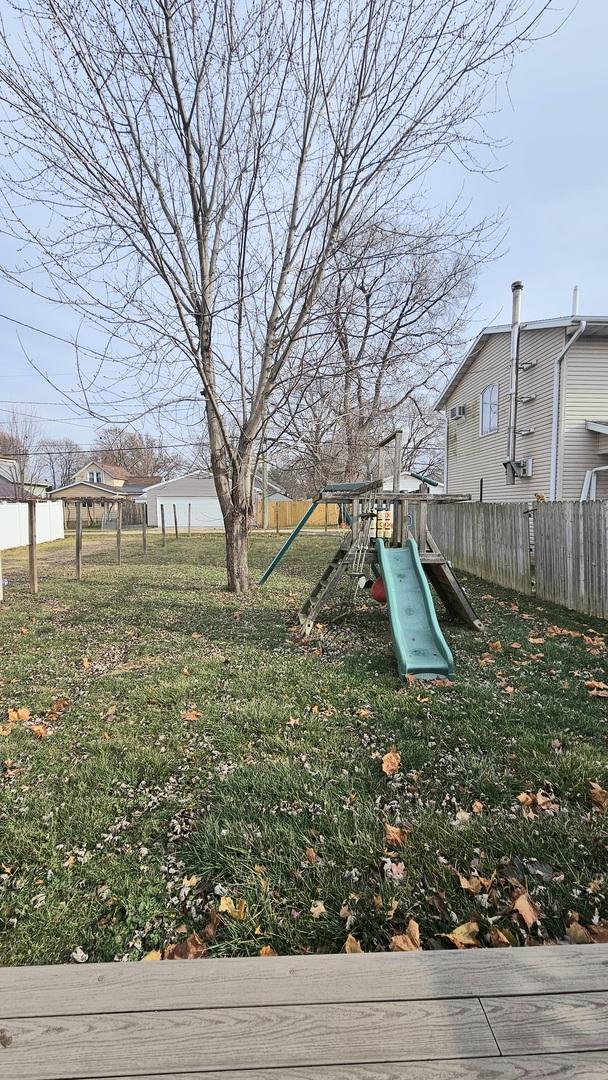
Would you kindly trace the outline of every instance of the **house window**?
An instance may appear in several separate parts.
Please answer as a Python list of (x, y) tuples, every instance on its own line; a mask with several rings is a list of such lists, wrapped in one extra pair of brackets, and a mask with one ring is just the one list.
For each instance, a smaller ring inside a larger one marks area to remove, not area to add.
[(498, 427), (498, 404), (499, 384), (492, 384), (485, 388), (481, 395), (480, 420), (480, 435), (486, 435), (497, 431)]
[(92, 471), (92, 470), (88, 472), (88, 483), (94, 483), (101, 484), (102, 480), (102, 475), (101, 471)]

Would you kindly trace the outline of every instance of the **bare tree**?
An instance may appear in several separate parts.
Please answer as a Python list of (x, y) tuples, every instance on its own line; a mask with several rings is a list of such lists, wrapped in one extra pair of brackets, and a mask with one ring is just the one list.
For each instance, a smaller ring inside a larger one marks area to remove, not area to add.
[(56, 439), (42, 439), (37, 450), (46, 475), (54, 488), (67, 485), (73, 478), (75, 473), (86, 463), (84, 454), (78, 443), (68, 437)]
[(506, 72), (516, 51), (532, 40), (549, 0), (349, 0), (343, 4), (308, 0), (96, 0), (25, 0), (14, 48), (5, 31), (0, 42), (0, 97), (6, 107), (4, 193), (7, 227), (30, 247), (31, 263), (4, 268), (15, 277), (25, 274), (29, 288), (48, 272), (50, 293), (131, 344), (128, 360), (110, 345), (117, 379), (140, 377), (148, 395), (157, 377), (178, 383), (184, 367), (195, 371), (202, 385), (213, 475), (225, 522), (229, 589), (241, 593), (249, 588), (247, 545), (253, 477), (265, 425), (291, 389), (309, 320), (339, 250), (371, 229), (379, 211), (397, 218), (408, 207), (433, 163), (447, 155), (475, 168), (486, 140), (481, 124), (497, 80)]
[(24, 499), (28, 492), (27, 484), (31, 477), (32, 462), (37, 448), (39, 433), (39, 428), (35, 417), (28, 415), (21, 415), (13, 409), (9, 412), (7, 420), (0, 432), (0, 457), (7, 458), (13, 463), (10, 467), (11, 478), (14, 488), (15, 498)]
[(159, 476), (166, 479), (176, 475), (184, 466), (184, 459), (179, 453), (170, 448), (164, 448), (162, 440), (145, 434), (116, 426), (109, 426), (98, 433), (96, 444), (98, 455), (101, 461), (109, 465), (120, 465), (134, 475), (147, 476)]

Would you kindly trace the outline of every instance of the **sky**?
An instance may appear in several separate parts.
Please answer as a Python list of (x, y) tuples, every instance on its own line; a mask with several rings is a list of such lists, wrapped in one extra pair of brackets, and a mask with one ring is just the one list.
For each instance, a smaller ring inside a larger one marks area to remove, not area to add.
[[(480, 269), (469, 328), (471, 339), (484, 325), (510, 320), (511, 282), (517, 278), (524, 282), (522, 313), (524, 320), (570, 314), (573, 285), (579, 285), (581, 315), (608, 315), (608, 139), (605, 134), (608, 105), (608, 3), (604, 0), (581, 0), (560, 30), (517, 57), (508, 85), (487, 125), (491, 134), (505, 143), (498, 153), (497, 170), (491, 175), (468, 174), (464, 179), (463, 196), (471, 205), (471, 214), (476, 218), (502, 211), (507, 232), (500, 257)], [(66, 390), (74, 385), (74, 353), (66, 344), (8, 321), (8, 316), (68, 339), (76, 334), (78, 323), (68, 310), (60, 311), (0, 280), (0, 325), (3, 337), (0, 358), (0, 427), (8, 409), (38, 417), (41, 434), (47, 437), (69, 436), (87, 447), (92, 445), (99, 422), (67, 406), (43, 378), (32, 370), (26, 354), (34, 358)], [(436, 199), (445, 197), (440, 180)], [(564, 0), (564, 15), (571, 5)]]

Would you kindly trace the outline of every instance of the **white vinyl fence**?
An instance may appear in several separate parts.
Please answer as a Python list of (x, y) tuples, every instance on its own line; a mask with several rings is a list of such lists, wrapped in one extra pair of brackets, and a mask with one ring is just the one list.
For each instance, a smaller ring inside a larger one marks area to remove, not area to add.
[[(0, 502), (0, 551), (15, 547), (26, 546), (28, 542), (28, 514), (27, 503), (23, 502), (4, 503)], [(43, 501), (36, 504), (36, 535), (37, 543), (41, 543), (64, 538), (63, 507), (63, 501)]]

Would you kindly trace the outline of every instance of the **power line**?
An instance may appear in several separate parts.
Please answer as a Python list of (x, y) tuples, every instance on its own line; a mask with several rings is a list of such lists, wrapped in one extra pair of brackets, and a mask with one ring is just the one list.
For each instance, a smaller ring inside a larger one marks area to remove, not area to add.
[[(135, 447), (125, 447), (120, 445), (110, 446), (100, 446), (88, 448), (76, 447), (73, 451), (83, 454), (91, 454), (100, 456), (106, 453), (118, 452), (135, 454), (145, 450), (171, 450), (169, 449), (200, 447), (202, 442), (183, 442), (171, 444), (145, 444)], [(10, 458), (23, 457), (40, 457), (61, 456), (66, 452), (61, 450), (42, 451), (38, 450), (30, 451), (26, 450), (11, 452)]]
[[(13, 317), (7, 315), (6, 313), (0, 312), (0, 318), (22, 327), (41, 334), (45, 336), (69, 345), (74, 348), (98, 357), (102, 354), (97, 350), (84, 346), (79, 345), (75, 342), (62, 336)], [(114, 337), (114, 340), (118, 340), (122, 341), (126, 344), (131, 344), (123, 339)]]

